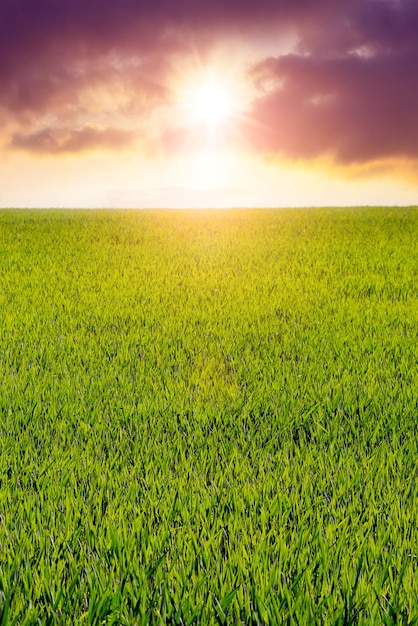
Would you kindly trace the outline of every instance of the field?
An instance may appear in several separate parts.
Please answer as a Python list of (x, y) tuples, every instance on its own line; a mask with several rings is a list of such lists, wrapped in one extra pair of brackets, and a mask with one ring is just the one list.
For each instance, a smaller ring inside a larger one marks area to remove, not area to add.
[(418, 343), (417, 268), (418, 208), (359, 208), (349, 209), (194, 211), (0, 211), (0, 624), (188, 624), (418, 624)]

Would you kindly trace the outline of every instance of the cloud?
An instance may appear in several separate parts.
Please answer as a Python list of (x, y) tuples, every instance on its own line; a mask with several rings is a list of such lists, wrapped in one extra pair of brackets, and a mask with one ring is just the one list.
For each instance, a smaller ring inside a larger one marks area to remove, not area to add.
[(252, 137), (253, 145), (262, 152), (277, 153), (294, 158), (311, 158), (329, 154), (340, 163), (362, 162), (391, 157), (418, 157), (418, 83), (414, 76), (418, 55), (364, 56), (353, 54), (339, 58), (321, 59), (291, 55), (275, 59), (264, 60), (253, 69), (254, 78), (262, 85), (268, 83), (268, 91), (254, 102), (251, 117), (254, 123), (245, 131)]
[(98, 129), (86, 127), (80, 130), (59, 129), (53, 129), (47, 128), (37, 132), (26, 135), (15, 133), (12, 138), (9, 147), (14, 149), (23, 150), (46, 155), (52, 155), (70, 153), (77, 153), (100, 149), (104, 149), (119, 150), (130, 146), (133, 142), (133, 138), (131, 134), (124, 130), (118, 129)]
[[(384, 159), (418, 159), (418, 80), (416, 76), (418, 57), (418, 3), (414, 0), (241, 0), (117, 0), (0, 0), (0, 117), (4, 126), (11, 129), (6, 141), (10, 149), (57, 154), (103, 147), (117, 149), (128, 144), (136, 133), (148, 138), (154, 111), (170, 105), (172, 73), (196, 50), (203, 55), (226, 40), (259, 51), (249, 71), (254, 87), (254, 97), (246, 123), (241, 123), (240, 130), (256, 152), (292, 159), (314, 159), (326, 155), (341, 165), (373, 162)], [(154, 141), (169, 145), (171, 152), (183, 143), (184, 130), (169, 121), (152, 135)], [(264, 58), (262, 51), (266, 40), (279, 43), (289, 36), (295, 44), (291, 53)], [(96, 130), (97, 125), (107, 130)]]
[(389, 160), (418, 159), (418, 81), (415, 70), (418, 60), (418, 7), (410, 1), (371, 0), (346, 13), (346, 21), (342, 21), (343, 12), (335, 21), (330, 37), (317, 32), (316, 24), (311, 30), (307, 28), (298, 48), (291, 54), (263, 59), (252, 67), (251, 75), (260, 95), (254, 100), (250, 116), (251, 122), (244, 131), (255, 149), (263, 153), (295, 159), (310, 159), (326, 156), (332, 158), (338, 166)]
[[(0, 78), (1, 82), (0, 105), (15, 112), (44, 110), (48, 103), (58, 106), (61, 96), (77, 101), (77, 93), (90, 80), (105, 79), (111, 82), (115, 79), (115, 70), (132, 77), (146, 76), (149, 86), (153, 83), (164, 84), (167, 61), (174, 55), (184, 55), (193, 50), (202, 50), (215, 45), (221, 39), (259, 40), (267, 34), (279, 36), (294, 30), (302, 39), (308, 36), (308, 31), (323, 33), (344, 14), (342, 0), (228, 0), (175, 0), (117, 0), (58, 0), (0, 0)], [(360, 0), (352, 0), (353, 4), (358, 4)]]

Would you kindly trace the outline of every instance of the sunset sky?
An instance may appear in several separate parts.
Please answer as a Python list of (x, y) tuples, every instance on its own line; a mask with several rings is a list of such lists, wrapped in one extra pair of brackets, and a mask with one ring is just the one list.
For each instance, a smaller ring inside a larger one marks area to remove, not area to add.
[(418, 203), (418, 0), (0, 0), (0, 207), (132, 207), (291, 206)]

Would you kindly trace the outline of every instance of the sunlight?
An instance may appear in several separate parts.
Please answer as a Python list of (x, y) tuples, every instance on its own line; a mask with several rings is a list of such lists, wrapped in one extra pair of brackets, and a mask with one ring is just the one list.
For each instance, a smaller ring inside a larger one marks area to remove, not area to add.
[(227, 88), (213, 78), (204, 83), (196, 87), (196, 91), (190, 95), (190, 101), (188, 105), (193, 119), (198, 123), (204, 123), (211, 126), (215, 126), (225, 121), (233, 112), (234, 108), (232, 94), (228, 92)]
[(178, 110), (181, 114), (183, 126), (191, 128), (202, 126), (207, 128), (211, 132), (222, 133), (222, 130), (233, 124), (240, 116), (247, 102), (247, 95), (238, 71), (236, 73), (226, 71), (214, 65), (185, 68), (178, 78), (177, 84), (174, 88)]
[(213, 151), (207, 150), (193, 155), (193, 158), (190, 163), (190, 180), (195, 188), (207, 189), (219, 187), (225, 184), (226, 170), (223, 155)]

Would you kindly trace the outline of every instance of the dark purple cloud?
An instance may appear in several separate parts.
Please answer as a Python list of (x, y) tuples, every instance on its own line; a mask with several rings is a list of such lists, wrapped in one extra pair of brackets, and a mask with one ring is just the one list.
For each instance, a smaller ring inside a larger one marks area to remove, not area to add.
[(416, 71), (418, 64), (418, 4), (411, 1), (373, 0), (356, 5), (336, 16), (331, 32), (321, 32), (317, 24), (306, 30), (295, 53), (262, 60), (251, 68), (251, 75), (260, 92), (260, 97), (254, 100), (250, 117), (251, 121), (245, 131), (255, 150), (294, 159), (309, 159), (325, 155), (330, 156), (339, 164), (367, 163), (387, 159), (418, 159), (418, 77)]
[(253, 68), (253, 75), (259, 85), (269, 84), (269, 91), (253, 103), (252, 122), (246, 132), (252, 139), (255, 147), (262, 152), (278, 153), (295, 158), (310, 158), (326, 154), (333, 156), (340, 163), (363, 162), (394, 157), (418, 157), (418, 81), (415, 77), (414, 69), (418, 62), (418, 54), (404, 55), (363, 56), (357, 55), (327, 59), (290, 55), (274, 59), (265, 60)]
[[(412, 0), (164, 0), (0, 0), (0, 119), (5, 127), (14, 126), (4, 143), (15, 149), (59, 153), (106, 145), (117, 148), (130, 140), (129, 130), (120, 131), (120, 117), (135, 118), (131, 126), (145, 133), (150, 112), (171, 100), (169, 87), (172, 70), (193, 51), (207, 52), (223, 41), (251, 42), (254, 50), (267, 38), (271, 42), (277, 39), (278, 52), (284, 38), (291, 34), (296, 43), (292, 53), (269, 58), (255, 57), (249, 72), (256, 88), (248, 122), (240, 127), (254, 149), (260, 152), (292, 158), (312, 158), (328, 154), (341, 163), (365, 162), (402, 157), (418, 158), (418, 81), (416, 74), (418, 55), (418, 2)], [(171, 128), (163, 130), (164, 138), (184, 136), (184, 129)], [(92, 132), (96, 122), (108, 130)]]

